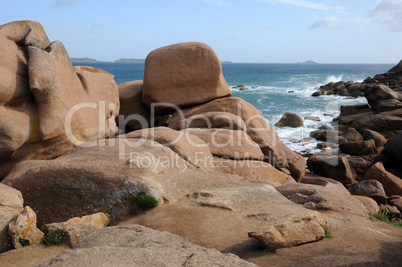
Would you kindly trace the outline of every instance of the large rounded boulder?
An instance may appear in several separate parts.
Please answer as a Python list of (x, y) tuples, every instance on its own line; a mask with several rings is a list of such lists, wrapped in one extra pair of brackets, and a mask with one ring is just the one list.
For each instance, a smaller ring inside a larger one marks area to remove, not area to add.
[(203, 103), (221, 97), (231, 96), (231, 92), (223, 76), (222, 71), (221, 62), (211, 47), (203, 43), (195, 42), (188, 42), (171, 45), (159, 48), (153, 51), (147, 56), (145, 64), (144, 83), (142, 98), (143, 103), (149, 107), (153, 104), (156, 104), (155, 109), (162, 112), (166, 112), (173, 109), (165, 104), (181, 107), (188, 107)]

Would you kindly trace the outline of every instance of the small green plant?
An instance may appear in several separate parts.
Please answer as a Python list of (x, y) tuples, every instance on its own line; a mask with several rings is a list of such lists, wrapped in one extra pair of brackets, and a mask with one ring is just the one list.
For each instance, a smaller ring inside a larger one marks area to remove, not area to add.
[(64, 238), (64, 233), (59, 230), (55, 230), (57, 231), (48, 232), (44, 237), (44, 243), (49, 246), (59, 245), (63, 242)]
[(396, 227), (401, 228), (402, 228), (402, 222), (394, 222), (389, 219), (387, 215), (381, 212), (377, 213), (371, 213), (370, 215), (370, 219), (374, 221), (374, 219), (375, 219), (386, 222), (387, 223)]
[(324, 234), (325, 238), (333, 238), (333, 237), (329, 229), (325, 229), (325, 233)]
[(147, 195), (144, 193), (139, 193), (136, 199), (135, 198), (135, 202), (140, 208), (145, 209), (150, 209), (154, 208), (158, 206), (158, 201), (152, 196)]

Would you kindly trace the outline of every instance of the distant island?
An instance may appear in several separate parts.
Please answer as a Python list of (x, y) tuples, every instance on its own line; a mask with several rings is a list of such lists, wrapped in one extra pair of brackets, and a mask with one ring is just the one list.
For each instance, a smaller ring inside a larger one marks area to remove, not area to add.
[(101, 62), (99, 61), (98, 60), (86, 57), (84, 58), (70, 58), (71, 62), (78, 63), (92, 63)]
[[(118, 59), (113, 62), (105, 61), (100, 61), (96, 59), (85, 57), (83, 58), (70, 58), (72, 63), (106, 63), (104, 62), (111, 63), (145, 63), (145, 59), (126, 58), (122, 58)], [(226, 64), (233, 63), (230, 61), (221, 61), (221, 63)]]
[(127, 58), (121, 58), (113, 62), (116, 63), (144, 63), (145, 61), (145, 59), (141, 59)]
[(299, 62), (299, 64), (319, 64), (317, 62), (310, 60), (303, 62)]
[(71, 58), (71, 62), (76, 63), (106, 63), (104, 62), (111, 63), (144, 63), (145, 61), (145, 59), (124, 58), (121, 58), (113, 62), (103, 61), (99, 61), (99, 60), (86, 57), (84, 58)]

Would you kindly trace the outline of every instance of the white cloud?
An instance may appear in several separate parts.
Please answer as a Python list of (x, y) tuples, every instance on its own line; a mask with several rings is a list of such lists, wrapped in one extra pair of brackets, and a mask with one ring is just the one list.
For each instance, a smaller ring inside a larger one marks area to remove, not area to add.
[(334, 29), (337, 28), (337, 24), (338, 20), (337, 17), (333, 16), (328, 16), (317, 19), (313, 24), (312, 23), (309, 27), (309, 29), (324, 28), (330, 28)]
[(210, 3), (221, 7), (223, 6), (227, 6), (231, 5), (227, 2), (223, 0), (203, 0), (203, 2), (208, 3)]
[(301, 7), (311, 9), (312, 9), (335, 12), (344, 12), (345, 8), (341, 6), (334, 6), (326, 5), (324, 4), (311, 1), (299, 0), (262, 0), (264, 1), (281, 3), (283, 4)]
[(56, 0), (55, 4), (51, 6), (53, 7), (51, 8), (57, 8), (65, 6), (74, 6), (78, 4), (78, 3), (82, 1), (83, 0)]
[(375, 7), (371, 8), (369, 11), (369, 15), (371, 16), (372, 22), (381, 24), (386, 26), (390, 32), (402, 32), (402, 0), (378, 0)]

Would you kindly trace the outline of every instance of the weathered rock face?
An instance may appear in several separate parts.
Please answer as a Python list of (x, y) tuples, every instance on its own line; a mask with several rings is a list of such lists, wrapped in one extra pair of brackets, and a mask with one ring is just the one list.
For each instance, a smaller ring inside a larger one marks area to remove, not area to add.
[(285, 184), (275, 189), (290, 200), (298, 204), (302, 204), (306, 208), (317, 210), (329, 210), (363, 216), (367, 216), (367, 211), (364, 207), (361, 202), (354, 198), (342, 184), (331, 179), (317, 178), (303, 178), (299, 183)]
[(50, 43), (41, 25), (36, 22), (24, 21), (22, 22), (11, 22), (0, 27), (1, 58), (0, 62), (2, 82), (0, 88), (0, 147), (0, 180), (4, 177), (17, 162), (29, 159), (47, 159), (56, 157), (72, 148), (81, 142), (107, 137), (116, 133), (117, 129), (113, 118), (118, 114), (119, 104), (117, 87), (111, 74), (92, 68), (73, 68), (64, 46), (59, 42)]
[[(159, 48), (153, 51), (147, 56), (145, 64), (144, 85), (142, 99), (143, 103), (149, 107), (153, 104), (159, 104), (168, 103), (180, 107), (188, 107), (203, 103), (221, 97), (231, 96), (231, 92), (222, 74), (221, 63), (213, 50), (206, 44), (194, 42), (188, 43), (181, 43)], [(154, 108), (159, 111), (167, 111), (172, 109), (163, 105), (159, 105)]]
[(19, 209), (23, 208), (23, 204), (24, 202), (20, 191), (0, 183), (0, 206), (14, 208)]
[(357, 156), (351, 156), (347, 158), (349, 162), (350, 167), (352, 171), (353, 172), (357, 174), (357, 179), (365, 174), (370, 168), (373, 164), (371, 161), (366, 160), (361, 157)]
[(65, 222), (61, 223), (55, 223), (43, 225), (41, 229), (44, 233), (48, 233), (58, 231), (63, 234), (63, 242), (70, 246), (74, 246), (81, 239), (86, 235), (95, 230), (104, 227), (106, 227), (110, 222), (109, 216), (101, 212), (96, 214), (80, 217), (76, 217), (72, 218)]
[(218, 208), (238, 212), (247, 207), (253, 205), (257, 206), (261, 204), (273, 203), (292, 204), (280, 194), (270, 185), (242, 185), (238, 186), (228, 187), (205, 190), (201, 190), (193, 193), (191, 196), (196, 205)]
[[(402, 130), (402, 97), (399, 79), (401, 79), (401, 73), (396, 74), (396, 73), (390, 70), (388, 74), (377, 75), (374, 79), (369, 78), (364, 81), (366, 87), (364, 95), (370, 105), (362, 104), (349, 107), (341, 107), (341, 114), (336, 120), (342, 125), (346, 125), (355, 128), (357, 131), (362, 132), (366, 129), (375, 131), (383, 135), (388, 138), (391, 137)], [(377, 140), (381, 137), (376, 136), (376, 144), (378, 147), (383, 140)]]
[(384, 136), (377, 132), (372, 130), (366, 129), (365, 129), (362, 134), (364, 140), (370, 140), (370, 139), (374, 140), (376, 147), (381, 147), (385, 145), (387, 141), (387, 140)]
[(23, 210), (23, 201), (21, 193), (17, 190), (3, 184), (0, 184), (0, 253), (10, 248), (8, 231), (9, 227), (9, 223), (14, 220), (19, 213)]
[(275, 122), (275, 126), (282, 128), (285, 127), (293, 127), (291, 128), (303, 127), (304, 125), (303, 121), (297, 114), (286, 112), (276, 124)]
[(36, 227), (37, 219), (35, 212), (27, 205), (22, 212), (17, 215), (16, 219), (9, 224), (9, 233), (12, 238), (12, 243), (15, 248), (20, 248), (40, 243), (44, 235), (40, 230)]
[(79, 223), (101, 227), (105, 227), (109, 225), (110, 221), (110, 215), (101, 212), (98, 213), (81, 217), (75, 217), (70, 219), (65, 222), (68, 223), (73, 223), (71, 222)]
[(362, 135), (353, 128), (349, 128), (342, 133), (342, 137), (348, 139), (346, 140), (354, 142), (359, 141), (363, 141), (363, 139)]
[(119, 91), (120, 108), (118, 124), (120, 129), (124, 130), (128, 127), (131, 129), (135, 130), (152, 127), (153, 122), (151, 122), (150, 114), (150, 110), (142, 103), (142, 99), (143, 81), (139, 80), (135, 80), (137, 81), (132, 81), (121, 84), (118, 85)]
[(348, 189), (351, 194), (354, 195), (366, 196), (372, 198), (378, 202), (379, 203), (385, 204), (386, 202), (387, 197), (385, 193), (384, 189), (381, 183), (375, 180), (364, 180), (352, 185), (348, 188)]
[(314, 155), (309, 157), (307, 163), (310, 171), (314, 172), (316, 174), (339, 181), (345, 185), (351, 184), (355, 177), (355, 175), (352, 171), (350, 167), (348, 159), (345, 157), (339, 157), (319, 156)]
[(194, 115), (184, 119), (179, 123), (183, 126), (180, 128), (209, 128), (207, 129), (216, 128), (220, 128), (232, 130), (238, 130), (247, 131), (247, 126), (243, 119), (236, 115), (226, 112), (207, 112), (200, 114)]
[(320, 130), (312, 131), (310, 134), (310, 136), (320, 141), (325, 141), (338, 143), (339, 141), (339, 133), (337, 130), (329, 129), (318, 129)]
[(402, 196), (402, 179), (385, 170), (384, 165), (380, 162), (378, 162), (370, 168), (366, 173), (362, 179), (365, 180), (375, 180), (379, 181), (382, 185), (384, 189), (387, 196), (396, 195), (398, 195)]
[(402, 100), (402, 96), (398, 93), (394, 91), (387, 86), (383, 84), (373, 85), (369, 90), (366, 91), (364, 95), (372, 109), (376, 111), (377, 112), (387, 111), (392, 109), (393, 108), (389, 109), (384, 106), (384, 103), (392, 103), (392, 105), (402, 105), (400, 102)]
[(394, 195), (392, 196), (390, 196), (388, 200), (390, 204), (391, 204), (396, 207), (397, 207), (397, 208), (402, 214), (402, 196)]
[(367, 141), (363, 141), (347, 142), (340, 144), (339, 147), (342, 152), (346, 154), (354, 155), (358, 155), (362, 154), (362, 151), (368, 148), (372, 148), (373, 149), (376, 147), (375, 144), (374, 140), (369, 140)]
[(264, 225), (249, 232), (249, 236), (258, 240), (270, 251), (280, 248), (294, 246), (306, 243), (314, 242), (323, 239), (325, 235), (325, 230), (329, 229), (327, 220), (325, 216), (316, 211), (308, 211), (306, 212), (293, 214), (272, 223)]
[[(193, 147), (187, 151), (188, 147), (179, 142), (177, 146), (163, 145), (157, 141), (162, 142), (164, 136), (169, 141), (168, 131), (161, 130), (159, 137), (155, 130), (155, 140), (146, 138), (142, 139), (120, 136), (116, 139), (104, 140), (99, 140), (98, 145), (91, 147), (78, 147), (54, 160), (42, 161), (28, 161), (20, 163), (2, 182), (21, 190), (26, 204), (31, 206), (37, 213), (39, 224), (65, 221), (70, 218), (95, 213), (101, 211), (109, 213), (113, 220), (121, 216), (130, 214), (136, 208), (131, 205), (133, 197), (142, 192), (155, 197), (160, 203), (173, 201), (195, 190), (241, 183), (248, 183), (245, 177), (214, 172), (203, 166), (203, 162), (197, 163), (199, 167), (182, 157), (190, 152), (194, 154), (198, 151)], [(202, 154), (205, 152), (210, 153), (205, 143), (200, 140), (203, 145), (198, 152)]]
[(377, 213), (380, 211), (380, 207), (379, 206), (375, 200), (369, 197), (364, 196), (354, 195), (355, 198), (362, 202), (362, 203), (365, 207), (369, 213)]
[(232, 254), (224, 254), (214, 249), (208, 249), (194, 245), (185, 239), (167, 232), (160, 232), (138, 225), (126, 225), (124, 226), (111, 227), (99, 229), (85, 236), (72, 250), (64, 252), (58, 256), (37, 266), (65, 266), (75, 262), (79, 262), (81, 266), (106, 265), (110, 266), (114, 265), (123, 266), (164, 266), (166, 265), (175, 266), (256, 266), (247, 262)]
[(183, 110), (182, 112), (175, 112), (169, 122), (169, 127), (178, 130), (187, 128), (186, 119), (192, 116), (202, 114), (209, 112), (227, 112), (235, 115), (245, 122), (247, 128), (247, 133), (253, 141), (259, 145), (265, 157), (265, 160), (277, 167), (288, 167), (286, 154), (282, 147), (278, 136), (274, 129), (267, 123), (263, 117), (261, 112), (249, 103), (240, 98), (234, 97), (226, 98), (217, 99), (202, 105)]
[(384, 214), (389, 218), (393, 219), (393, 218), (397, 219), (401, 218), (401, 213), (397, 207), (385, 204), (386, 205), (380, 205), (380, 212)]
[(340, 125), (346, 125), (354, 128), (359, 131), (363, 131), (364, 129), (368, 129), (373, 130), (379, 133), (388, 138), (392, 137), (394, 135), (402, 130), (402, 118), (401, 120), (402, 112), (402, 108), (396, 108), (395, 110), (383, 112), (377, 114), (373, 111), (359, 113), (359, 109), (356, 114), (342, 115), (337, 118), (336, 119)]
[(289, 167), (288, 168), (293, 178), (297, 180), (305, 176), (307, 161), (304, 157), (288, 148), (285, 144), (282, 144), (282, 148), (283, 148), (286, 154)]
[(188, 135), (190, 139), (192, 134), (198, 137), (205, 142), (210, 147), (211, 153), (215, 156), (224, 157), (237, 160), (249, 159), (260, 160), (264, 160), (264, 155), (261, 150), (258, 144), (257, 144), (243, 131), (239, 130), (217, 129), (199, 129), (192, 128), (183, 130), (183, 132), (191, 135)]
[(247, 178), (251, 182), (262, 182), (267, 183), (275, 187), (279, 186), (286, 182), (296, 182), (290, 175), (278, 170), (270, 164), (262, 161), (250, 160), (232, 160), (228, 158), (214, 158), (211, 164), (213, 169), (224, 174), (235, 174)]

